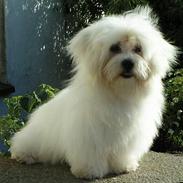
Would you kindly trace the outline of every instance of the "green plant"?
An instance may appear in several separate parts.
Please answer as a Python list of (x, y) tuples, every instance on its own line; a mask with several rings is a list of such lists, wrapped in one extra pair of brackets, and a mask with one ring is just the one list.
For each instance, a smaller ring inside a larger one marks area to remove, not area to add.
[[(155, 142), (153, 149), (159, 151), (164, 151), (183, 150), (183, 91), (183, 69), (180, 69), (174, 72), (171, 72), (165, 81), (166, 105), (166, 112), (163, 120), (164, 122), (160, 132), (159, 138)], [(27, 116), (37, 107), (47, 101), (51, 98), (55, 96), (55, 94), (60, 90), (55, 89), (50, 86), (44, 84), (41, 85), (34, 91), (32, 93), (21, 96), (16, 96), (9, 98), (4, 99), (4, 103), (7, 105), (8, 111), (7, 115), (0, 117), (0, 139), (8, 148), (10, 145), (9, 140), (13, 134), (23, 127), (27, 120)]]
[(183, 151), (183, 69), (180, 69), (174, 72), (171, 72), (165, 81), (165, 85), (166, 105), (166, 111), (164, 115), (163, 121), (164, 121), (163, 125), (160, 131), (160, 135), (158, 139), (156, 140), (154, 148), (159, 151), (168, 151), (166, 150), (173, 151), (179, 150)]
[(47, 101), (51, 98), (55, 96), (55, 95), (59, 90), (52, 87), (48, 85), (42, 84), (34, 91), (32, 93), (21, 96), (15, 96), (10, 98), (6, 98), (4, 99), (4, 103), (6, 104), (8, 111), (6, 115), (1, 117), (0, 118), (0, 138), (4, 145), (7, 147), (10, 145), (9, 140), (15, 132), (16, 132), (21, 128), (23, 127), (27, 120), (27, 116), (37, 107)]
[[(182, 20), (183, 14), (183, 1), (181, 0), (161, 0), (161, 4), (159, 0), (148, 0), (150, 5), (159, 17), (159, 24), (161, 28), (162, 31), (168, 39), (176, 43), (174, 44), (179, 47), (181, 49), (183, 49), (183, 41), (182, 43), (183, 37), (183, 18)], [(183, 63), (182, 61), (183, 57), (183, 53), (180, 53), (179, 57), (181, 58), (178, 60), (179, 64), (178, 67), (181, 68), (183, 67)]]

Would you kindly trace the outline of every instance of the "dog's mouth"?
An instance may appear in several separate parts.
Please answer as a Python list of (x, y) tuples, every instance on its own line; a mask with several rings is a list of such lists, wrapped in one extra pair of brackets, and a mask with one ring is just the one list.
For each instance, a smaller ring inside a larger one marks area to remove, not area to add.
[(129, 72), (124, 72), (119, 75), (126, 79), (128, 79), (132, 77), (133, 77), (133, 73)]

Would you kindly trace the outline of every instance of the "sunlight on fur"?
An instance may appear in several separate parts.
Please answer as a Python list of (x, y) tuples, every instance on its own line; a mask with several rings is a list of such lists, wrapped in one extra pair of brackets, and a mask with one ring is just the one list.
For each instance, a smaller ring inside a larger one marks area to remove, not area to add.
[(177, 51), (176, 47), (165, 40), (157, 25), (157, 17), (153, 15), (150, 7), (138, 7), (117, 17), (116, 15), (105, 17), (77, 33), (71, 40), (68, 46), (68, 51), (73, 60), (75, 74), (68, 86), (64, 89), (54, 98), (34, 111), (25, 127), (13, 136), (11, 143), (11, 150), (12, 158), (22, 162), (29, 164), (37, 162), (56, 163), (65, 161), (71, 166), (71, 171), (76, 177), (85, 178), (100, 178), (109, 173), (115, 173), (117, 174), (136, 170), (140, 159), (150, 148), (161, 124), (162, 113), (164, 108), (164, 103), (162, 79), (175, 61)]

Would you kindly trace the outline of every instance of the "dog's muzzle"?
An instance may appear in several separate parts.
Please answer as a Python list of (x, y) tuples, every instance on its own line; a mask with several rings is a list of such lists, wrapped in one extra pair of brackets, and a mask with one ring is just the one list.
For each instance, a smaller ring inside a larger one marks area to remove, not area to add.
[(134, 61), (133, 60), (128, 58), (128, 59), (123, 60), (121, 63), (122, 71), (121, 76), (125, 78), (129, 78), (133, 77), (133, 71), (132, 73), (134, 66)]

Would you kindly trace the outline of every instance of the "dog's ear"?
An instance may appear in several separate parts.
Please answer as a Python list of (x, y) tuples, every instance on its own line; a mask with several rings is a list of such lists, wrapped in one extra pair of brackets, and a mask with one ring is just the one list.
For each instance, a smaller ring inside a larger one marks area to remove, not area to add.
[[(159, 30), (158, 21), (158, 17), (153, 12), (151, 8), (147, 5), (145, 6), (139, 6), (130, 12), (128, 13), (132, 16), (138, 16), (149, 23), (152, 27), (154, 31), (151, 34), (152, 42), (155, 42), (155, 49), (154, 47), (155, 52), (152, 58), (152, 66), (153, 72), (159, 75), (163, 78), (165, 77), (167, 72), (171, 69), (172, 65), (176, 63), (176, 59), (177, 55), (179, 52), (177, 47), (165, 40), (162, 34)], [(155, 36), (154, 34), (155, 32)]]
[(154, 63), (154, 71), (157, 73), (163, 78), (166, 76), (167, 72), (171, 70), (172, 66), (176, 64), (177, 56), (180, 52), (178, 48), (167, 41), (162, 37), (162, 38), (158, 40), (157, 44), (158, 44), (156, 49), (156, 53), (153, 55), (152, 59), (152, 63)]
[(90, 32), (89, 28), (91, 27), (86, 27), (88, 28), (85, 28), (77, 33), (70, 41), (67, 47), (67, 50), (69, 54), (72, 58), (75, 64), (78, 64), (79, 61), (83, 59), (84, 59), (86, 53), (88, 48), (89, 42)]

